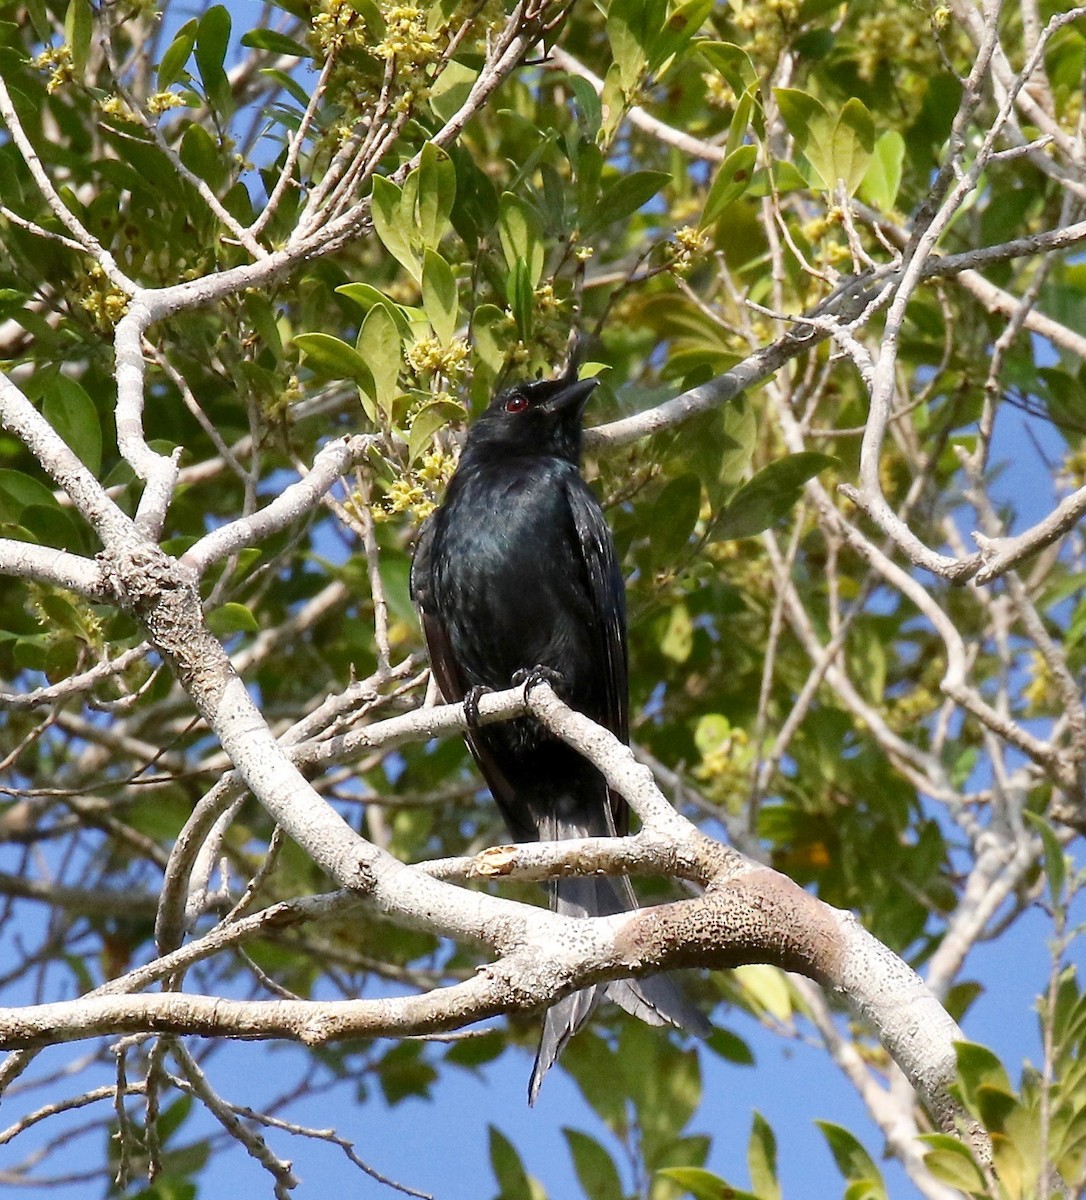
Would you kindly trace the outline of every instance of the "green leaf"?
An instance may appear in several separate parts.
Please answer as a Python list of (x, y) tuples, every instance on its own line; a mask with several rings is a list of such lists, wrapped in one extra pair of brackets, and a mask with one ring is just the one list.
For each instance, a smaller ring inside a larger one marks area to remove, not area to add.
[(89, 0), (70, 0), (65, 16), (65, 40), (71, 51), (73, 68), (77, 78), (82, 79), (85, 75), (93, 30), (93, 12)]
[(624, 96), (629, 97), (637, 86), (648, 67), (648, 58), (644, 47), (641, 26), (643, 3), (639, 0), (611, 0), (607, 13), (606, 28), (618, 84)]
[(650, 70), (659, 78), (670, 68), (676, 55), (685, 48), (705, 22), (715, 6), (715, 0), (687, 0), (670, 11), (658, 36), (652, 39), (649, 57)]
[(775, 461), (760, 471), (738, 491), (714, 523), (710, 536), (713, 541), (732, 540), (752, 536), (772, 526), (798, 502), (804, 483), (822, 471), (837, 464), (837, 459), (815, 452), (801, 452)]
[(585, 1133), (569, 1128), (562, 1128), (570, 1150), (577, 1176), (584, 1194), (594, 1200), (623, 1200), (624, 1192), (618, 1171), (610, 1155), (600, 1143)]
[(35, 635), (19, 638), (12, 648), (12, 655), (17, 666), (23, 669), (30, 670), (45, 671), (48, 661), (48, 655), (51, 639), (46, 635)]
[(101, 468), (103, 442), (101, 424), (95, 405), (78, 381), (60, 373), (46, 387), (42, 408), (44, 417), (93, 474), (98, 474)]
[(217, 638), (240, 632), (259, 632), (259, 625), (252, 611), (244, 605), (234, 602), (228, 602), (208, 613), (206, 618), (208, 627)]
[(605, 185), (595, 211), (585, 224), (585, 232), (589, 233), (601, 229), (614, 222), (626, 220), (656, 195), (661, 189), (672, 181), (672, 176), (669, 172), (653, 171), (637, 171), (622, 175)]
[(756, 1195), (732, 1187), (725, 1180), (711, 1172), (697, 1167), (673, 1167), (656, 1171), (655, 1177), (668, 1180), (678, 1185), (697, 1200), (760, 1200)]
[(510, 340), (507, 314), (494, 304), (481, 304), (473, 311), (471, 324), (475, 354), (492, 374), (497, 375), (503, 367)]
[(408, 443), (409, 463), (413, 463), (431, 443), (434, 433), (453, 421), (463, 420), (467, 414), (462, 406), (452, 401), (436, 401), (425, 406), (416, 413), (411, 423)]
[(206, 181), (213, 189), (218, 190), (225, 184), (227, 177), (227, 165), (214, 138), (202, 125), (191, 123), (186, 130), (182, 139), (180, 157), (185, 166)]
[[(808, 159), (819, 174), (822, 186), (826, 186), (826, 177), (829, 173), (828, 165), (832, 160), (832, 140), (833, 122), (822, 103), (807, 93), (797, 89), (777, 88), (774, 93), (781, 116), (794, 139), (797, 147)], [(826, 175), (819, 169), (819, 162), (826, 166)]]
[(422, 149), (418, 170), (418, 186), (417, 197), (419, 229), (424, 247), (436, 247), (444, 235), (451, 227), (450, 216), (456, 200), (456, 174), (454, 165), (446, 153), (429, 142)]
[(869, 204), (885, 213), (892, 213), (900, 187), (905, 151), (905, 141), (897, 130), (889, 130), (880, 135), (875, 143), (872, 158), (860, 186), (860, 194)]
[(1041, 815), (1027, 810), (1023, 814), (1040, 838), (1044, 850), (1045, 870), (1051, 902), (1054, 908), (1060, 909), (1065, 903), (1066, 868), (1067, 862), (1064, 849), (1051, 826)]
[(663, 489), (655, 501), (649, 516), (649, 536), (654, 561), (663, 564), (671, 564), (686, 546), (698, 519), (702, 496), (700, 479), (694, 474), (684, 474), (670, 481)]
[(43, 613), (48, 617), (51, 629), (61, 629), (89, 644), (95, 644), (98, 639), (87, 623), (83, 612), (62, 595), (55, 592), (45, 592), (40, 597), (38, 602)]
[(437, 1072), (424, 1056), (421, 1043), (402, 1042), (384, 1054), (377, 1068), (378, 1079), (386, 1102), (392, 1106), (412, 1096), (429, 1097), (431, 1086), (437, 1078)]
[(506, 1048), (506, 1039), (497, 1029), (453, 1043), (444, 1055), (444, 1062), (469, 1070), (474, 1070), (499, 1057)]
[(378, 408), (386, 417), (391, 415), (392, 403), (398, 393), (398, 377), (402, 362), (402, 344), (397, 324), (384, 305), (375, 305), (364, 320), (357, 339), (356, 348), (359, 355), (369, 370), (372, 380), (372, 391), (363, 383), (359, 383), (373, 398)]
[(849, 195), (853, 194), (864, 178), (874, 147), (874, 124), (867, 107), (856, 97), (851, 98), (836, 117), (832, 116), (816, 98), (796, 89), (781, 88), (774, 91), (782, 117), (795, 140), (796, 145), (818, 177), (816, 182), (827, 191), (833, 191), (839, 180), (843, 181)]
[(780, 969), (769, 964), (756, 963), (742, 965), (734, 970), (734, 978), (755, 1006), (764, 1010), (783, 1024), (790, 1022), (793, 1015), (792, 999), (786, 976)]
[(758, 93), (758, 85), (753, 85), (738, 95), (738, 96), (725, 147), (725, 157), (732, 155), (744, 144), (751, 126), (752, 116)]
[(879, 1170), (864, 1147), (848, 1130), (829, 1122), (819, 1120), (815, 1121), (825, 1137), (838, 1168), (846, 1180), (868, 1182), (873, 1188), (871, 1195), (885, 1199), (885, 1190)]
[(4, 468), (0, 472), (0, 520), (18, 522), (25, 510), (33, 505), (57, 509), (58, 505), (50, 489), (36, 479), (20, 471)]
[(234, 108), (229, 80), (224, 67), (231, 29), (231, 16), (224, 5), (212, 5), (199, 20), (195, 46), (196, 62), (208, 101), (221, 116), (228, 117)]
[(403, 307), (391, 300), (375, 287), (362, 283), (352, 283), (336, 287), (335, 292), (345, 296), (357, 304), (367, 313), (375, 304), (385, 307), (396, 323), (402, 339), (406, 339), (412, 336), (411, 322)]
[(513, 272), (519, 260), (523, 262), (530, 289), (534, 288), (541, 278), (544, 262), (544, 248), (542, 234), (542, 221), (538, 210), (532, 205), (511, 193), (506, 192), (500, 197), (498, 223), (500, 240), (507, 266)]
[(672, 606), (661, 631), (659, 646), (661, 653), (678, 663), (684, 663), (689, 659), (693, 646), (693, 625), (687, 606), (681, 602)]
[(964, 1101), (971, 1111), (976, 1112), (979, 1107), (979, 1094), (982, 1089), (989, 1089), (1003, 1092), (1009, 1095), (1013, 1094), (1013, 1087), (1000, 1059), (987, 1047), (972, 1042), (961, 1041), (953, 1043), (957, 1060), (960, 1086)]
[(772, 1130), (765, 1118), (759, 1113), (755, 1112), (750, 1140), (748, 1146), (748, 1166), (752, 1187), (762, 1200), (780, 1200), (781, 1192), (778, 1178), (776, 1141)]
[(703, 228), (715, 222), (730, 205), (740, 198), (750, 185), (758, 152), (757, 146), (747, 144), (740, 146), (722, 162), (708, 192), (700, 224)]
[(375, 231), (386, 248), (417, 282), (421, 280), (420, 259), (412, 247), (410, 233), (412, 221), (404, 214), (403, 193), (395, 184), (382, 176), (374, 176), (371, 197), (371, 213)]
[(491, 1165), (500, 1190), (500, 1200), (532, 1200), (532, 1188), (516, 1148), (495, 1126), (489, 1125), (489, 1153)]
[(883, 1185), (865, 1179), (852, 1182), (845, 1189), (843, 1200), (886, 1200), (886, 1193)]
[(244, 47), (264, 50), (275, 54), (307, 58), (313, 58), (311, 51), (301, 43), (283, 34), (267, 29), (257, 29), (249, 31), (241, 37), (241, 43)]
[(737, 97), (742, 96), (750, 87), (759, 85), (760, 75), (745, 50), (735, 44), (717, 41), (704, 40), (696, 43), (696, 49), (706, 60), (727, 82)]
[(599, 96), (590, 82), (577, 75), (568, 75), (565, 80), (576, 98), (578, 107), (582, 115), (582, 126), (586, 137), (594, 139), (598, 133), (602, 122), (602, 109)]
[(294, 344), (305, 354), (306, 364), (317, 373), (333, 378), (351, 379), (363, 387), (372, 388), (373, 382), (370, 370), (362, 356), (347, 343), (332, 335), (321, 333), (307, 333), (294, 336)]
[(528, 266), (523, 257), (516, 260), (508, 275), (506, 285), (507, 299), (516, 321), (520, 339), (525, 342), (530, 341), (532, 335), (534, 294)]
[(720, 1028), (716, 1028), (705, 1044), (719, 1056), (727, 1061), (739, 1065), (750, 1066), (755, 1064), (755, 1058), (748, 1044), (741, 1038), (729, 1030)]
[(429, 93), (429, 101), (431, 109), (441, 122), (447, 122), (462, 106), (467, 99), (478, 75), (478, 70), (453, 60), (447, 64), (431, 87)]
[[(34, 503), (24, 507), (18, 520), (30, 540), (43, 545), (48, 545), (76, 552), (85, 552), (87, 540), (70, 511), (61, 508), (51, 496), (48, 504)], [(0, 497), (0, 514), (4, 507), (3, 497)], [(13, 531), (4, 535), (18, 537)]]
[(875, 140), (874, 123), (870, 113), (861, 100), (853, 96), (845, 104), (836, 123), (833, 140), (832, 186), (836, 185), (837, 180), (844, 181), (846, 191), (849, 196), (854, 194), (864, 178), (873, 153)]
[(434, 250), (427, 248), (425, 252), (422, 285), (423, 308), (437, 337), (445, 345), (452, 339), (457, 325), (458, 309), (458, 298), (457, 285), (451, 268), (444, 258)]
[(291, 75), (277, 68), (261, 68), (257, 74), (273, 80), (304, 109), (308, 103), (310, 98), (306, 92)]
[[(40, 41), (48, 43), (52, 37), (54, 29), (50, 15), (45, 6), (45, 0), (29, 0), (25, 6), (35, 33)], [(16, 24), (12, 22), (13, 29)]]
[(987, 1187), (982, 1173), (969, 1150), (958, 1139), (946, 1134), (923, 1134), (918, 1138), (933, 1148), (924, 1155), (925, 1165), (937, 1179), (970, 1193), (988, 1194)]
[(810, 23), (826, 13), (838, 10), (840, 6), (840, 0), (804, 0), (795, 19), (798, 26)]

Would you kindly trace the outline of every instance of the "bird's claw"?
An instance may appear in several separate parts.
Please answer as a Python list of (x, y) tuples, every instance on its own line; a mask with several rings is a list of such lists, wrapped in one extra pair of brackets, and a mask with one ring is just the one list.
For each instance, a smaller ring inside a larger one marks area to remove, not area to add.
[(542, 665), (537, 665), (531, 668), (522, 668), (513, 675), (512, 682), (514, 686), (523, 685), (523, 695), (526, 704), (532, 689), (543, 684), (548, 684), (557, 689), (563, 682), (563, 677), (559, 672)]
[(474, 730), (479, 728), (480, 722), (479, 703), (483, 695), (490, 693), (494, 690), (484, 685), (475, 685), (469, 689), (462, 702), (465, 720), (469, 729)]

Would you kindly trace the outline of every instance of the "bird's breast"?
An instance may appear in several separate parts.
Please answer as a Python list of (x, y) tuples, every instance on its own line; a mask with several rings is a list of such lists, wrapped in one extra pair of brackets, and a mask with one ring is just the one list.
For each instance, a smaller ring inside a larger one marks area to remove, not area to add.
[(517, 470), (488, 471), (463, 481), (446, 504), (433, 546), (433, 588), (458, 662), (472, 683), (506, 687), (515, 671), (542, 665), (561, 671), (571, 661), (591, 656), (587, 627), (592, 621), (583, 564), (560, 472), (550, 470)]

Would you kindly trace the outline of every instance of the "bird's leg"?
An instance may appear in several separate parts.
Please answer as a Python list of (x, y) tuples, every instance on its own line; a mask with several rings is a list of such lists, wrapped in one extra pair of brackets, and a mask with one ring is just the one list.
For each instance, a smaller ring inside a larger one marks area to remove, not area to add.
[(464, 714), (467, 725), (470, 730), (477, 730), (480, 724), (479, 703), (482, 696), (492, 692), (493, 689), (484, 685), (473, 685), (462, 699)]
[(530, 691), (535, 687), (545, 683), (549, 684), (557, 690), (564, 685), (564, 678), (560, 673), (548, 667), (538, 664), (531, 668), (523, 668), (514, 673), (511, 683), (515, 686), (523, 685), (523, 693), (526, 705)]

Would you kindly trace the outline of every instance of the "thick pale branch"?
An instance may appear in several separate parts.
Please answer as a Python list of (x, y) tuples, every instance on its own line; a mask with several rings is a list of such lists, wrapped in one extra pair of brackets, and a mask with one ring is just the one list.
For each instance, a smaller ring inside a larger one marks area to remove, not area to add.
[(7, 376), (0, 372), (0, 424), (21, 440), (104, 541), (127, 538), (130, 530), (129, 519), (108, 497), (100, 483), (43, 416)]
[(376, 439), (371, 436), (358, 435), (338, 440), (324, 447), (314, 460), (312, 468), (304, 478), (288, 487), (268, 505), (251, 516), (239, 518), (205, 536), (184, 554), (181, 561), (200, 576), (211, 565), (232, 553), (266, 538), (298, 519), (319, 503), (322, 496), (367, 450)]
[[(887, 286), (897, 286), (901, 277), (901, 265), (888, 265), (863, 276), (849, 279), (809, 314), (818, 324), (807, 323), (801, 314), (794, 317), (797, 329), (754, 353), (723, 374), (650, 409), (586, 431), (585, 445), (588, 450), (605, 453), (678, 425), (732, 401), (738, 394), (761, 384), (797, 356), (829, 338), (832, 330), (854, 321)], [(927, 257), (919, 269), (922, 281), (950, 277), (990, 264), (1074, 247), (1086, 240), (1086, 221), (962, 254)], [(954, 577), (966, 579), (980, 567), (982, 560), (979, 553), (964, 562), (927, 552), (939, 573), (949, 569)]]
[(104, 602), (111, 600), (112, 596), (95, 561), (68, 552), (30, 543), (0, 538), (0, 575), (7, 575), (49, 584), (70, 590), (92, 600)]
[(474, 855), (424, 861), (416, 864), (418, 869), (435, 878), (459, 882), (476, 879), (542, 882), (567, 875), (661, 875), (685, 879), (705, 885), (714, 877), (705, 857), (670, 838), (643, 831), (635, 835), (618, 838), (605, 837), (566, 839), (561, 841), (500, 845), (487, 848)]
[[(646, 833), (617, 846), (596, 838), (576, 847), (567, 868), (612, 868), (615, 854), (694, 878), (708, 885), (704, 896), (608, 918), (573, 920), (531, 907), (452, 887), (395, 861), (339, 824), (325, 804), (289, 777), (295, 770), (265, 728), (257, 728), (241, 713), (229, 680), (206, 714), (262, 802), (315, 859), (377, 907), (404, 923), (486, 942), (502, 956), (469, 982), (424, 995), (388, 1000), (319, 1004), (285, 1001), (250, 1003), (171, 993), (136, 997), (96, 996), (67, 1003), (0, 1012), (4, 1046), (31, 1047), (104, 1033), (152, 1031), (235, 1037), (284, 1037), (315, 1045), (333, 1038), (439, 1032), (500, 1013), (540, 1007), (587, 983), (683, 966), (723, 967), (761, 960), (796, 970), (840, 991), (873, 1021), (881, 1038), (947, 1125), (955, 1110), (945, 1095), (958, 1030), (911, 971), (845, 915), (832, 910), (786, 878), (705, 837), (667, 804), (646, 768), (613, 735), (566, 707), (546, 684), (533, 689), (527, 699), (534, 715), (591, 758), (642, 819)], [(543, 846), (522, 852), (531, 870), (557, 867), (561, 848)], [(515, 692), (482, 698), (483, 718), (523, 701)], [(463, 722), (462, 705), (426, 714), (431, 725)], [(187, 662), (168, 637), (161, 649), (176, 658), (180, 677), (193, 687)], [(411, 714), (399, 732), (419, 733), (419, 714)], [(484, 857), (501, 874), (501, 850)], [(181, 606), (182, 614), (199, 611), (195, 595)], [(174, 611), (174, 623), (193, 628)]]

